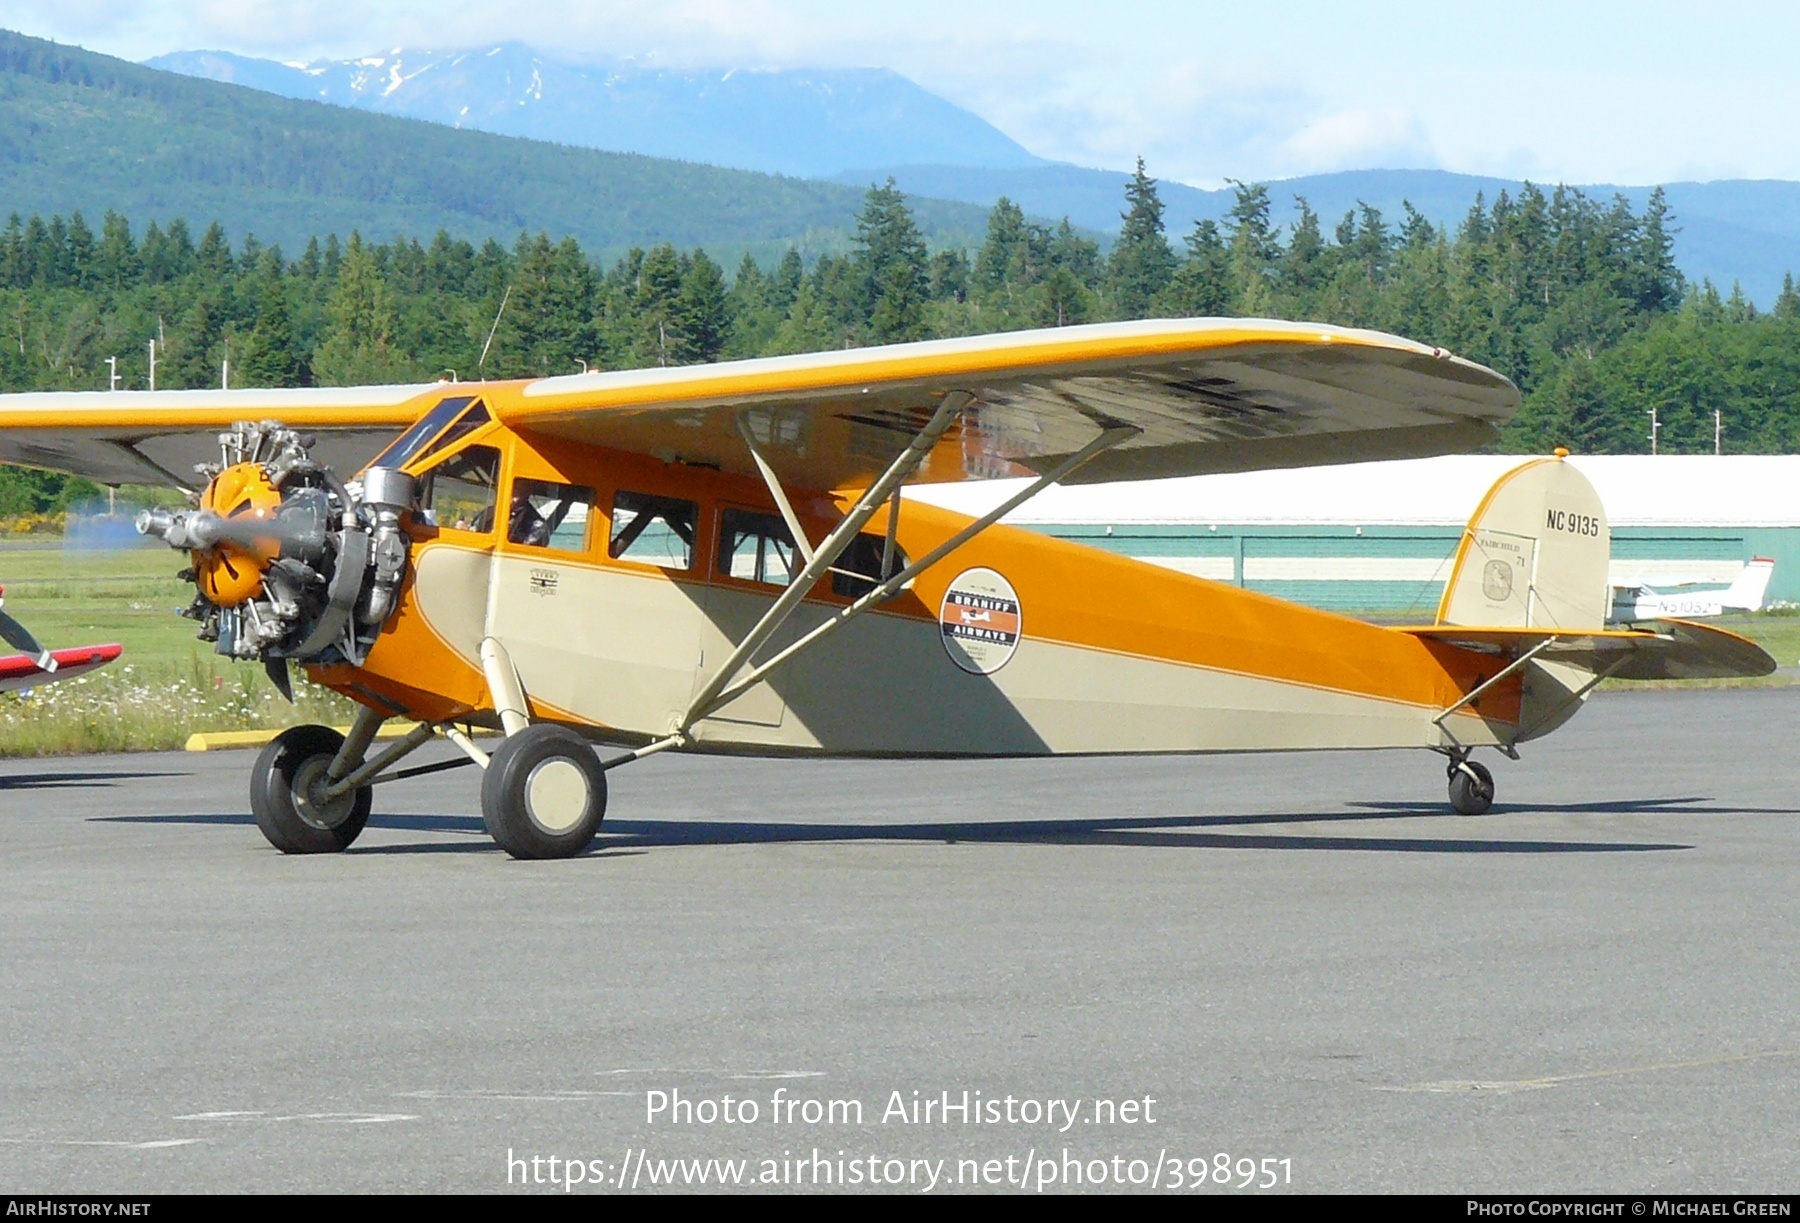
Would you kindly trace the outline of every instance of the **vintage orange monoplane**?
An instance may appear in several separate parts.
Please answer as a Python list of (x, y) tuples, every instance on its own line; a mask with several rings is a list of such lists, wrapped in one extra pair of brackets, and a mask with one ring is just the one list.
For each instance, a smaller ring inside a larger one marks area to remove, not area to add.
[[(145, 513), (139, 527), (192, 554), (193, 616), (222, 655), (263, 663), (284, 687), (290, 662), (362, 707), (348, 736), (313, 725), (283, 732), (255, 762), (250, 802), (266, 838), (287, 853), (343, 850), (365, 825), (375, 784), (421, 772), (395, 765), (439, 734), (484, 770), (480, 801), (491, 835), (516, 857), (566, 857), (588, 847), (605, 813), (606, 771), (666, 749), (767, 754), (944, 757), (1422, 747), (1447, 756), (1451, 803), (1466, 814), (1487, 809), (1494, 787), (1474, 748), (1504, 752), (1565, 722), (1600, 679), (1755, 675), (1774, 665), (1754, 643), (1698, 624), (1606, 629), (1609, 528), (1592, 486), (1561, 457), (1531, 461), (1499, 480), (1468, 525), (1435, 624), (1404, 629), (1369, 624), (996, 524), (1051, 483), (1115, 481), (1440, 454), (1489, 444), (1520, 399), (1504, 376), (1436, 349), (1380, 333), (1264, 320), (1179, 320), (1091, 326), (700, 366), (492, 382), (313, 390), (31, 394), (0, 397), (0, 457), (114, 483), (163, 483), (194, 492), (193, 509)], [(975, 520), (901, 497), (908, 483), (1026, 477), (1029, 483)], [(373, 755), (378, 728), (391, 717), (419, 724)], [(491, 754), (469, 737), (478, 725), (504, 732)]]

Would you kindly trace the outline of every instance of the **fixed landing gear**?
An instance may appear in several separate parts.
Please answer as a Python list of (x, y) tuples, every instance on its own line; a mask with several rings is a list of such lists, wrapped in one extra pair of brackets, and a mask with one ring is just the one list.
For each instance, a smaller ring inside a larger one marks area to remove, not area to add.
[(580, 854), (589, 846), (601, 825), (608, 797), (605, 772), (596, 752), (578, 733), (561, 726), (540, 723), (527, 726), (507, 737), (493, 753), (482, 780), (481, 797), (484, 824), (497, 843), (513, 857), (524, 859), (566, 858)]
[(1447, 772), (1449, 799), (1452, 806), (1458, 813), (1467, 816), (1477, 816), (1489, 811), (1495, 794), (1495, 783), (1491, 772), (1482, 764), (1469, 758), (1467, 753), (1452, 756)]
[(328, 771), (344, 743), (344, 736), (327, 726), (311, 725), (289, 728), (263, 748), (252, 769), (251, 807), (258, 826), (271, 845), (286, 854), (338, 853), (352, 844), (365, 826), (371, 809), (372, 794), (366, 785), (327, 799), (322, 792), (329, 782)]
[[(273, 847), (290, 854), (339, 852), (351, 845), (368, 822), (374, 784), (476, 763), (485, 765), (481, 790), (483, 821), (496, 842), (516, 859), (572, 858), (588, 848), (600, 827), (608, 800), (605, 770), (592, 746), (574, 730), (551, 724), (531, 724), (516, 730), (489, 756), (452, 729), (421, 724), (376, 758), (362, 760), (384, 715), (365, 710), (348, 738), (330, 727), (314, 725), (291, 728), (274, 739), (257, 758), (251, 777), (251, 806), (258, 826)], [(442, 730), (469, 758), (395, 771), (390, 767), (433, 736)]]

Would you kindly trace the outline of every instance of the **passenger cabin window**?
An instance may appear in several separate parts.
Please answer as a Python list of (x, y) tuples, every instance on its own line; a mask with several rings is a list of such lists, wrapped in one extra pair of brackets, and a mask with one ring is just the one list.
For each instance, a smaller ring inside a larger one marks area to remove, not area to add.
[(489, 532), (493, 527), (500, 459), (499, 450), (484, 446), (471, 446), (434, 467), (423, 477), (420, 499), (422, 517), (429, 526), (476, 532)]
[(856, 599), (874, 589), (878, 582), (906, 568), (910, 562), (896, 543), (886, 572), (882, 573), (882, 557), (887, 544), (885, 535), (859, 534), (842, 553), (832, 568), (832, 591), (837, 596)]
[(788, 586), (800, 568), (795, 542), (784, 521), (775, 515), (738, 510), (725, 510), (721, 517), (721, 529), (717, 568), (720, 573), (737, 579), (779, 586)]
[(613, 558), (654, 565), (673, 570), (691, 569), (698, 514), (696, 502), (627, 491), (619, 491), (613, 505), (609, 554)]
[(585, 550), (594, 494), (592, 488), (536, 480), (514, 479), (507, 537), (510, 543), (576, 552)]

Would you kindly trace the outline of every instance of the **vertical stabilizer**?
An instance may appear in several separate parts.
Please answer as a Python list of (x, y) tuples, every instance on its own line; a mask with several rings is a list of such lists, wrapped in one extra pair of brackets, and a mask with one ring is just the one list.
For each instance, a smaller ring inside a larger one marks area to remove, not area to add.
[(1721, 596), (1722, 606), (1727, 609), (1757, 611), (1761, 609), (1774, 569), (1774, 560), (1767, 558), (1758, 557), (1751, 560)]
[(1587, 479), (1559, 453), (1556, 457), (1529, 461), (1502, 476), (1489, 490), (1466, 527), (1438, 612), (1438, 624), (1490, 627), (1522, 627), (1580, 630), (1600, 628), (1606, 620), (1610, 532), (1599, 497)]

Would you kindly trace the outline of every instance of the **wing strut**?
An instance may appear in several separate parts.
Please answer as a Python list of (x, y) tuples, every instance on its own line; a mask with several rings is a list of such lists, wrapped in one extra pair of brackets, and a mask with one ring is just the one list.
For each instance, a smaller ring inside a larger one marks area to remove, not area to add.
[(797, 516), (776, 474), (762, 453), (747, 414), (740, 414), (737, 421), (738, 429), (805, 562), (809, 564), (813, 560), (814, 552), (804, 528)]
[[(850, 544), (871, 515), (918, 469), (972, 397), (967, 392), (951, 391), (943, 397), (929, 421), (879, 478), (864, 491), (848, 515), (834, 528), (779, 597), (696, 696), (673, 731), (674, 736), (683, 737), (692, 724), (719, 705), (718, 696), (748, 659), (784, 624), (811, 589)], [(778, 502), (793, 528), (799, 527), (786, 498), (777, 492)], [(764, 466), (772, 487), (778, 488), (778, 483)], [(805, 534), (796, 530), (796, 544), (800, 546)], [(753, 444), (752, 454), (762, 461)]]
[(822, 543), (813, 558), (693, 701), (672, 734), (604, 764), (608, 770), (685, 743), (688, 730), (697, 722), (765, 679), (772, 671), (905, 587), (919, 574), (998, 522), (1002, 517), (1094, 459), (1142, 432), (1137, 426), (1103, 421), (1101, 433), (1076, 453), (900, 571), (894, 573), (828, 619), (737, 680), (730, 682), (749, 656), (774, 632), (880, 505), (892, 498), (882, 571), (889, 569), (901, 487), (907, 474), (916, 469), (954, 415), (971, 397), (954, 392), (888, 472), (865, 492), (844, 522)]
[(980, 518), (969, 524), (917, 561), (893, 575), (745, 675), (742, 679), (719, 692), (698, 716), (690, 716), (686, 726), (736, 698), (781, 665), (876, 604), (897, 592), (916, 576), (995, 523), (1006, 514), (1104, 452), (1141, 432), (1136, 426), (1115, 426), (1108, 429), (1077, 453)]

